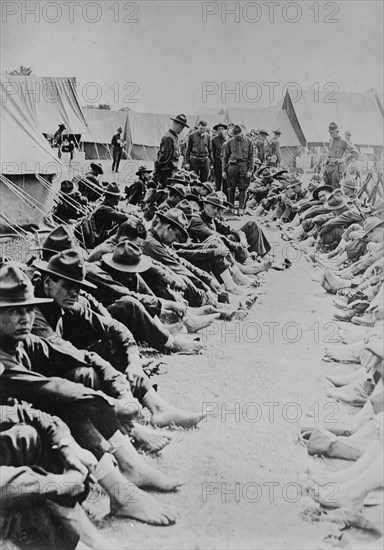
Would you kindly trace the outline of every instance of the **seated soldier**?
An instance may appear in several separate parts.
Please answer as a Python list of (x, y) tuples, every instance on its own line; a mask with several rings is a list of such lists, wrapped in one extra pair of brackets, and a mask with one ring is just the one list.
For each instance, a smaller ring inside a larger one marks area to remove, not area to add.
[(116, 183), (110, 183), (104, 191), (104, 198), (102, 204), (92, 213), (91, 217), (95, 227), (95, 244), (96, 246), (108, 238), (112, 233), (116, 231), (118, 226), (127, 220), (128, 215), (120, 211), (117, 207), (122, 197), (119, 189)]
[(185, 197), (186, 193), (186, 187), (181, 184), (176, 184), (170, 185), (170, 184), (166, 186), (167, 192), (167, 196), (165, 200), (159, 205), (158, 210), (164, 212), (172, 208), (177, 207), (178, 203), (182, 201)]
[[(28, 549), (44, 550), (48, 547), (63, 550), (74, 550), (80, 540), (88, 548), (101, 548), (112, 549), (117, 548), (116, 544), (106, 540), (91, 523), (80, 504), (86, 496), (85, 486), (88, 480), (89, 472), (94, 472), (97, 465), (97, 459), (89, 452), (79, 446), (74, 439), (65, 423), (58, 418), (33, 408), (28, 403), (10, 405), (0, 405), (0, 483), (2, 507), (2, 519), (0, 523), (0, 540), (5, 549), (10, 541), (21, 549)], [(0, 364), (0, 375), (6, 369)]]
[[(7, 263), (0, 270), (0, 361), (4, 368), (0, 375), (0, 403), (6, 404), (10, 397), (20, 400), (26, 400), (43, 411), (60, 416), (68, 425), (76, 441), (93, 454), (99, 462), (93, 474), (111, 498), (111, 502), (116, 514), (135, 518), (148, 523), (167, 525), (175, 521), (175, 516), (134, 486), (149, 486), (164, 490), (174, 490), (178, 484), (169, 480), (140, 458), (126, 433), (138, 407), (132, 399), (125, 377), (111, 371), (111, 367), (106, 361), (98, 371), (99, 376), (110, 373), (109, 388), (115, 397), (59, 376), (58, 374), (88, 370), (88, 378), (93, 377), (96, 381), (96, 372), (92, 371), (89, 358), (73, 349), (62, 351), (31, 333), (35, 315), (34, 306), (50, 303), (49, 298), (35, 298), (30, 280), (19, 268)], [(130, 500), (133, 488), (138, 500)], [(116, 486), (120, 487), (120, 491), (116, 491)]]
[(175, 250), (171, 249), (171, 245), (176, 242), (186, 242), (189, 236), (187, 230), (189, 223), (184, 213), (180, 209), (173, 208), (164, 213), (158, 213), (145, 241), (142, 248), (143, 253), (160, 262), (173, 270), (175, 279), (181, 279), (184, 286), (184, 296), (190, 307), (198, 307), (206, 305), (212, 305), (217, 306), (218, 302), (217, 295), (212, 288), (213, 280), (208, 274), (179, 257)]
[(67, 222), (77, 219), (84, 215), (84, 208), (88, 202), (79, 192), (76, 185), (72, 182), (68, 180), (63, 180), (60, 185), (60, 190), (56, 205), (55, 206), (52, 213), (54, 221), (58, 223)]
[[(125, 325), (111, 318), (97, 314), (89, 307), (78, 303), (80, 288), (96, 288), (85, 279), (85, 268), (78, 254), (72, 250), (67, 250), (51, 258), (49, 262), (36, 262), (36, 266), (43, 275), (42, 281), (36, 286), (36, 294), (44, 298), (51, 298), (53, 303), (43, 304), (37, 308), (36, 316), (32, 332), (48, 340), (59, 349), (67, 350), (73, 346), (79, 350), (93, 351), (112, 364), (118, 371), (123, 372), (129, 381), (134, 397), (151, 412), (151, 423), (158, 426), (176, 425), (186, 427), (197, 425), (204, 416), (199, 413), (185, 412), (172, 406), (155, 391), (148, 377), (142, 369), (142, 363), (135, 340)], [(146, 439), (140, 426), (136, 425), (134, 431), (134, 437)]]
[(224, 241), (227, 246), (234, 254), (236, 259), (239, 263), (243, 263), (249, 258), (249, 254), (253, 252), (260, 257), (264, 256), (270, 251), (271, 247), (266, 237), (255, 221), (248, 221), (238, 230), (231, 228), (230, 225), (220, 220), (219, 217), (226, 208), (222, 196), (215, 192), (205, 198), (203, 202), (203, 210), (201, 214), (192, 218), (189, 228), (189, 233), (193, 241), (202, 242), (212, 236), (220, 236)]
[(146, 185), (150, 178), (151, 170), (141, 166), (136, 173), (138, 177), (130, 187), (126, 186), (125, 191), (127, 202), (127, 204), (137, 205), (141, 206), (146, 192)]

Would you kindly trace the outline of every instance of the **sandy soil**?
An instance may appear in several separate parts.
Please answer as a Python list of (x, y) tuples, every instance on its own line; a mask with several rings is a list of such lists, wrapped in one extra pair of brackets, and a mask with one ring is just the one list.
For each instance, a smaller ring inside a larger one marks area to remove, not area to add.
[(345, 467), (348, 463), (339, 460), (328, 464), (323, 460), (309, 457), (297, 437), (297, 424), (309, 414), (320, 420), (340, 420), (350, 413), (346, 407), (335, 404), (325, 397), (327, 385), (323, 375), (333, 372), (341, 373), (351, 368), (321, 361), (324, 345), (337, 339), (337, 325), (331, 321), (333, 308), (331, 296), (326, 294), (314, 279), (320, 278), (314, 267), (281, 240), (277, 231), (267, 230), (267, 234), (274, 246), (276, 255), (286, 254), (293, 263), (292, 268), (283, 272), (272, 271), (266, 274), (259, 300), (245, 321), (219, 322), (201, 335), (207, 341), (207, 351), (200, 357), (167, 356), (168, 373), (157, 378), (160, 393), (182, 408), (210, 411), (207, 421), (193, 431), (174, 431), (174, 441), (157, 458), (147, 457), (164, 472), (185, 479), (185, 486), (176, 494), (160, 494), (155, 497), (176, 509), (180, 513), (176, 525), (163, 528), (150, 527), (133, 521), (108, 518), (102, 522), (103, 532), (128, 548), (146, 548), (195, 549), (199, 548), (306, 549), (319, 548), (325, 536), (336, 529), (329, 523), (312, 522), (308, 518), (308, 511), (317, 510), (313, 501), (300, 493), (297, 475), (308, 468)]

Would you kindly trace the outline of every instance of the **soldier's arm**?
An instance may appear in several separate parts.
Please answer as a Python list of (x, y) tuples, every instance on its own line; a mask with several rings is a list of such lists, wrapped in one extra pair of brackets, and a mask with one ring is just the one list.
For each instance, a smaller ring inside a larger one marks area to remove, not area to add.
[(254, 162), (254, 146), (251, 140), (249, 140), (248, 160), (248, 164), (247, 171), (249, 172), (253, 172)]
[(190, 164), (190, 156), (192, 151), (193, 143), (193, 134), (190, 134), (187, 139), (186, 158), (186, 164)]
[(352, 160), (353, 159), (357, 160), (357, 159), (359, 156), (359, 152), (356, 146), (352, 144), (349, 142), (347, 142), (346, 154), (344, 160), (346, 162), (348, 162)]

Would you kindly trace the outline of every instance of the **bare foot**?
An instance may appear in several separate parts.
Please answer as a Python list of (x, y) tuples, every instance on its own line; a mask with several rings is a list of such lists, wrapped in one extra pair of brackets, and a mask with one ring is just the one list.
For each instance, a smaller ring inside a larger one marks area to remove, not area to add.
[(171, 425), (186, 428), (190, 428), (196, 426), (207, 414), (184, 411), (175, 407), (169, 406), (163, 409), (159, 409), (152, 414), (151, 420), (151, 424), (162, 427)]
[(147, 451), (152, 452), (158, 452), (170, 443), (172, 439), (171, 435), (164, 431), (154, 429), (148, 426), (143, 425), (141, 424), (135, 423), (131, 432), (131, 436), (135, 439), (137, 443)]
[(184, 321), (185, 326), (187, 329), (188, 333), (194, 333), (198, 331), (211, 325), (214, 321), (220, 317), (219, 313), (209, 315), (204, 315), (198, 316), (188, 315)]
[(324, 377), (328, 380), (336, 387), (342, 387), (357, 382), (362, 379), (366, 373), (365, 369), (362, 368), (342, 376), (331, 376), (331, 375)]
[(227, 292), (232, 295), (242, 296), (246, 294), (246, 289), (242, 289), (238, 286), (234, 286), (233, 288), (229, 289), (227, 289)]
[(202, 350), (205, 349), (205, 345), (201, 343), (194, 340), (190, 340), (190, 339), (182, 335), (176, 335), (171, 346), (167, 348), (172, 352), (176, 354), (191, 355), (195, 355), (201, 353)]
[[(325, 346), (325, 355), (331, 359), (338, 362), (350, 362), (354, 363), (358, 362), (358, 356), (354, 353), (356, 345), (352, 347), (349, 345), (341, 345), (337, 346)], [(362, 349), (365, 347), (362, 345)]]
[[(134, 457), (130, 452), (130, 456), (126, 458), (120, 455), (118, 461), (122, 474), (132, 483), (138, 487), (143, 488), (153, 489), (166, 492), (172, 492), (185, 483), (183, 482), (170, 479), (151, 465), (146, 462), (143, 456), (137, 453)], [(118, 455), (115, 453), (116, 459)]]
[(329, 482), (329, 483), (321, 486), (316, 484), (314, 487), (309, 489), (309, 494), (314, 501), (319, 503), (322, 506), (328, 508), (346, 508), (356, 510), (360, 510), (363, 506), (364, 499), (366, 495), (364, 493), (357, 491), (352, 482), (347, 482), (339, 484), (335, 482)]
[(123, 505), (112, 505), (113, 514), (118, 517), (129, 517), (148, 524), (162, 526), (174, 524), (176, 520), (176, 514), (168, 509), (168, 508), (155, 500), (152, 496), (145, 493), (133, 485), (132, 497), (128, 497), (130, 501)]

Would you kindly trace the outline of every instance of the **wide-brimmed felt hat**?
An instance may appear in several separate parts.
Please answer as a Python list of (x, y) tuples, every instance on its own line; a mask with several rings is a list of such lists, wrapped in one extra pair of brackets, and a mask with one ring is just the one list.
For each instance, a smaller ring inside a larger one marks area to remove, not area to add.
[(380, 218), (379, 218), (375, 216), (369, 218), (365, 221), (364, 232), (362, 238), (364, 238), (371, 232), (376, 229), (376, 228), (384, 225), (384, 220), (380, 220)]
[(62, 123), (58, 125), (60, 127), (58, 128), (62, 128), (65, 129), (65, 127), (66, 129), (65, 124), (62, 124)]
[(319, 193), (324, 190), (329, 191), (331, 194), (333, 191), (333, 187), (329, 185), (321, 185), (314, 190), (312, 194), (313, 198), (317, 201), (319, 200)]
[(289, 173), (287, 170), (283, 169), (282, 169), (273, 174), (274, 179), (278, 179), (276, 180), (282, 179), (282, 177), (286, 178)]
[(0, 268), (0, 308), (23, 306), (32, 306), (46, 303), (50, 303), (54, 300), (47, 298), (35, 298), (34, 293), (34, 289), (32, 283), (26, 274), (17, 266), (11, 263), (7, 263)]
[(330, 126), (328, 127), (330, 131), (336, 130), (338, 129), (338, 125), (334, 122), (332, 122), (328, 125)]
[(177, 204), (177, 208), (183, 211), (188, 220), (192, 219), (193, 214), (193, 210), (191, 205), (187, 197), (193, 197), (193, 200), (197, 199), (198, 201), (197, 197), (191, 195), (187, 195), (186, 197)]
[[(292, 188), (302, 184), (302, 182), (299, 176), (300, 175), (294, 174), (287, 179), (288, 183), (288, 184), (286, 187), (286, 189)], [(276, 176), (277, 175), (273, 176), (276, 177)]]
[(179, 114), (174, 118), (170, 118), (170, 120), (181, 124), (185, 127), (189, 128), (189, 125), (188, 125), (186, 116), (183, 114)]
[(122, 132), (123, 130), (121, 126), (117, 128), (117, 132)]
[(167, 179), (167, 184), (180, 184), (185, 185), (186, 183), (186, 181), (184, 175), (181, 173), (177, 173)]
[(264, 129), (260, 129), (258, 133), (261, 134), (263, 134), (267, 136), (269, 135), (269, 132), (268, 131)]
[(115, 182), (112, 182), (108, 184), (108, 185), (104, 190), (103, 188), (103, 193), (107, 195), (117, 196), (122, 197), (122, 194), (118, 186)]
[(99, 163), (91, 162), (90, 165), (91, 168), (96, 171), (101, 175), (104, 173), (103, 170), (102, 165)]
[(282, 133), (280, 129), (281, 128), (277, 128), (274, 130), (273, 131), (274, 134), (281, 135)]
[(125, 240), (116, 245), (113, 253), (109, 253), (102, 256), (102, 261), (109, 266), (118, 271), (134, 273), (139, 273), (147, 271), (152, 265), (152, 260), (149, 256), (144, 256), (139, 246), (129, 240)]
[(235, 124), (232, 131), (233, 135), (234, 136), (242, 134), (243, 131), (240, 125), (236, 124)]
[(210, 182), (201, 182), (199, 181), (194, 184), (196, 188), (196, 186), (201, 186), (203, 187), (210, 193), (214, 192), (214, 187), (212, 183)]
[(226, 196), (221, 193), (222, 192), (216, 191), (212, 193), (211, 193), (202, 199), (201, 201), (203, 204), (208, 203), (218, 207), (222, 209), (224, 209), (229, 208), (224, 204), (225, 200), (224, 197)]
[(223, 123), (219, 123), (214, 126), (213, 125), (213, 130), (218, 131), (219, 128), (224, 128), (225, 130), (227, 129), (227, 125)]
[(348, 198), (342, 193), (341, 189), (337, 189), (332, 192), (332, 193), (328, 198), (326, 205), (328, 209), (335, 210), (341, 208), (347, 205), (348, 201)]
[(34, 262), (34, 266), (40, 271), (77, 283), (82, 287), (89, 289), (96, 289), (97, 287), (85, 280), (86, 271), (81, 257), (77, 251), (70, 249), (61, 252), (53, 256), (48, 262), (42, 261), (38, 261)]
[(359, 184), (357, 180), (352, 178), (350, 178), (340, 182), (341, 187), (345, 187), (356, 190), (359, 188)]
[(152, 171), (152, 170), (147, 168), (144, 166), (140, 166), (137, 171), (135, 175), (140, 175), (142, 173), (146, 173), (144, 172), (151, 173)]
[(164, 222), (172, 225), (179, 230), (179, 234), (181, 238), (180, 242), (186, 242), (189, 237), (187, 230), (189, 222), (184, 212), (176, 207), (177, 208), (172, 208), (165, 212), (157, 212), (157, 216)]
[(78, 189), (77, 184), (74, 183), (74, 182), (67, 180), (63, 180), (60, 185), (60, 191), (68, 195), (74, 194)]
[(182, 198), (184, 198), (186, 194), (186, 189), (184, 185), (182, 184), (177, 183), (175, 184), (166, 186), (169, 190), (178, 195)]

